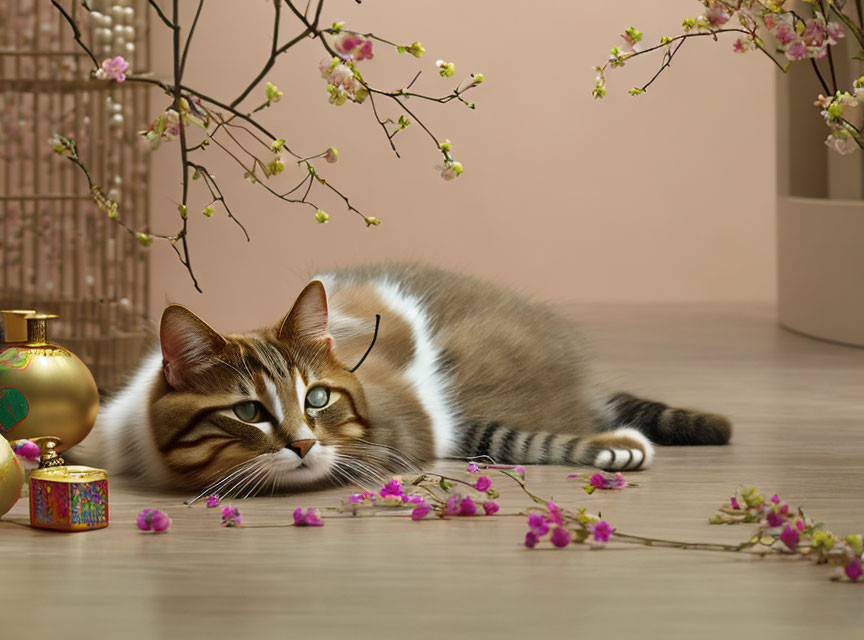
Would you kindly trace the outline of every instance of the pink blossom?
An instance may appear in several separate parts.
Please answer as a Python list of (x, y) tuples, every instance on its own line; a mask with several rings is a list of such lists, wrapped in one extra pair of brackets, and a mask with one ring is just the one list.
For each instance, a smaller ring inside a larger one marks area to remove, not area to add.
[(731, 505), (732, 509), (738, 510), (741, 508), (736, 498), (732, 497), (730, 500)]
[(478, 491), (483, 492), (487, 491), (491, 486), (491, 480), (486, 476), (480, 476), (477, 480), (472, 486)]
[(323, 526), (323, 523), (317, 510), (312, 508), (307, 509), (305, 513), (304, 513), (302, 508), (298, 507), (293, 511), (294, 525), (297, 526)]
[(410, 496), (403, 496), (404, 500), (402, 501), (412, 504), (419, 504), (425, 501), (422, 497), (415, 495)]
[(539, 513), (530, 513), (528, 519), (529, 526), (539, 537), (547, 534), (549, 530), (549, 526), (544, 516)]
[(781, 24), (774, 33), (775, 36), (781, 45), (788, 45), (798, 38), (797, 33), (792, 25), (786, 24)]
[(790, 60), (796, 61), (806, 58), (808, 51), (806, 46), (802, 40), (798, 39), (785, 50), (786, 57)]
[(222, 525), (228, 527), (240, 526), (242, 523), (242, 516), (238, 508), (229, 505), (223, 507), (222, 514)]
[(218, 494), (214, 494), (207, 497), (206, 506), (209, 508), (213, 508), (218, 506), (220, 502), (221, 498)]
[(815, 20), (812, 19), (807, 22), (805, 28), (801, 35), (801, 37), (808, 47), (820, 47), (823, 43), (825, 39), (825, 33), (822, 24)]
[(738, 37), (733, 43), (733, 51), (736, 53), (746, 53), (749, 48), (750, 43), (749, 39), (742, 37)]
[(599, 473), (594, 473), (596, 474), (592, 475), (589, 481), (591, 485), (597, 488), (601, 489), (605, 487), (605, 480), (603, 475)]
[(364, 498), (363, 494), (356, 493), (351, 495), (345, 500), (349, 504), (355, 504), (363, 502)]
[(534, 548), (539, 541), (538, 535), (534, 531), (530, 531), (526, 533), (524, 542), (525, 546), (529, 548)]
[(403, 496), (404, 494), (401, 478), (397, 477), (392, 477), (383, 487), (379, 493), (381, 497), (394, 496)]
[(828, 22), (826, 26), (827, 38), (828, 45), (836, 45), (845, 35), (841, 25), (836, 22)]
[(475, 473), (479, 471), (479, 467), (474, 463), (473, 462), (468, 464), (467, 468), (467, 472), (470, 473)]
[(429, 505), (424, 501), (421, 500), (413, 509), (411, 515), (412, 520), (420, 520), (426, 517), (431, 509)]
[(553, 545), (560, 548), (565, 547), (571, 542), (571, 533), (564, 526), (557, 526), (552, 532), (550, 539)]
[(600, 521), (593, 526), (593, 533), (595, 541), (604, 543), (608, 542), (614, 530), (606, 521)]
[(499, 511), (499, 506), (496, 502), (492, 501), (488, 501), (483, 503), (483, 508), (487, 516), (488, 515), (493, 515)]
[(551, 501), (546, 503), (549, 510), (549, 514), (547, 517), (548, 521), (555, 524), (563, 524), (563, 521), (560, 515), (562, 509), (556, 505)]
[(806, 527), (805, 522), (801, 519), (800, 518), (796, 520), (795, 525), (796, 529), (800, 532), (804, 531)]
[(102, 62), (101, 67), (97, 72), (97, 77), (104, 79), (114, 80), (119, 83), (125, 81), (126, 77), (126, 72), (129, 68), (129, 64), (122, 56), (106, 59)]
[(523, 477), (526, 473), (526, 470), (524, 466), (515, 466), (513, 469), (515, 472), (521, 474)]
[(767, 522), (770, 527), (777, 527), (781, 525), (785, 522), (785, 518), (779, 513), (773, 511), (768, 513), (767, 518)]
[(476, 515), (476, 506), (473, 500), (469, 497), (466, 497), (461, 501), (460, 506), (459, 515), (464, 516), (472, 516)]
[(371, 59), (374, 57), (372, 49), (372, 41), (365, 39), (357, 34), (350, 32), (343, 31), (334, 42), (334, 48), (346, 58), (352, 57), (358, 61), (366, 59)]
[(712, 27), (719, 27), (728, 22), (730, 16), (726, 12), (722, 6), (714, 4), (708, 7), (705, 13), (705, 17)]
[(790, 526), (787, 525), (781, 534), (780, 539), (789, 549), (794, 551), (797, 548), (799, 540), (799, 535), (797, 531)]
[(460, 512), (462, 496), (458, 494), (456, 494), (449, 497), (446, 503), (445, 508), (445, 515), (459, 515)]
[[(862, 570), (862, 566), (861, 561), (857, 559), (844, 566), (844, 571), (847, 577), (852, 581), (856, 581), (864, 574), (864, 570)], [(527, 538), (526, 540), (526, 546), (527, 544)]]
[(770, 502), (774, 503), (775, 504), (779, 504), (780, 500), (778, 495), (776, 494), (775, 494), (770, 498)]
[(38, 461), (40, 457), (40, 450), (37, 444), (30, 440), (23, 439), (12, 442), (12, 447), (16, 455), (26, 460), (33, 462)]
[(164, 513), (155, 509), (146, 509), (139, 512), (136, 522), (139, 529), (143, 531), (147, 531), (162, 532), (167, 530), (171, 523), (170, 518)]

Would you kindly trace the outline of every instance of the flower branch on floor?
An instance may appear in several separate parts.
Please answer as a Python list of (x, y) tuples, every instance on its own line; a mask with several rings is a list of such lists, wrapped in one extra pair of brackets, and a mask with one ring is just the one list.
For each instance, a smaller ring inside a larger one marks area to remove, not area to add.
[(840, 0), (805, 0), (802, 4), (809, 5), (807, 16), (799, 13), (795, 4), (786, 0), (699, 0), (705, 9), (696, 17), (683, 19), (681, 33), (673, 36), (663, 35), (654, 46), (646, 46), (643, 32), (631, 26), (621, 34), (622, 46), (613, 46), (606, 62), (595, 67), (597, 75), (592, 93), (596, 99), (607, 96), (607, 73), (637, 57), (661, 51), (661, 64), (657, 72), (644, 84), (630, 89), (629, 93), (634, 96), (643, 94), (671, 64), (672, 60), (687, 40), (704, 36), (718, 42), (720, 37), (731, 35), (733, 52), (744, 53), (752, 50), (761, 52), (785, 73), (794, 62), (807, 61), (825, 93), (813, 97), (829, 130), (825, 145), (842, 155), (864, 147), (863, 109), (856, 109), (864, 104), (864, 76), (845, 87), (838, 83), (838, 71), (843, 65), (835, 62), (833, 49), (848, 34), (854, 42), (849, 56), (854, 60), (861, 60), (864, 47), (864, 15), (861, 2), (844, 2)]
[[(197, 158), (214, 145), (231, 158), (238, 167), (238, 174), (285, 203), (309, 206), (317, 223), (326, 223), (331, 219), (318, 200), (320, 192), (337, 197), (348, 211), (361, 217), (367, 228), (381, 224), (379, 218), (362, 213), (321, 171), (316, 161), (337, 162), (338, 150), (332, 145), (319, 153), (303, 155), (290, 148), (285, 139), (269, 131), (255, 115), (279, 102), (285, 94), (266, 78), (279, 57), (303, 41), (317, 42), (327, 56), (319, 65), (330, 104), (336, 105), (369, 103), (374, 120), (381, 127), (393, 152), (399, 157), (394, 138), (415, 123), (444, 158), (438, 168), (443, 179), (451, 180), (463, 174), (463, 165), (452, 157), (450, 140), (440, 140), (407, 102), (411, 100), (445, 104), (456, 101), (473, 110), (476, 106), (463, 96), (484, 81), (484, 74), (472, 73), (442, 95), (422, 93), (412, 89), (423, 71), (419, 70), (405, 86), (383, 90), (371, 84), (363, 74), (381, 46), (420, 60), (427, 51), (421, 43), (400, 44), (373, 34), (347, 29), (342, 21), (324, 27), (321, 17), (325, 0), (307, 3), (302, 10), (293, 0), (273, 0), (272, 45), (264, 65), (233, 100), (215, 98), (183, 83), (185, 66), (195, 29), (202, 12), (203, 0), (199, 0), (193, 21), (184, 40), (179, 15), (179, 0), (171, 0), (171, 11), (163, 11), (155, 0), (148, 4), (173, 37), (173, 78), (167, 82), (149, 73), (137, 73), (122, 56), (99, 61), (82, 39), (82, 26), (55, 0), (50, 0), (72, 30), (75, 41), (92, 62), (91, 77), (94, 82), (141, 83), (158, 87), (169, 97), (169, 105), (141, 133), (155, 148), (178, 139), (181, 192), (178, 205), (179, 229), (173, 233), (155, 233), (148, 229), (134, 229), (121, 220), (122, 204), (109, 198), (78, 154), (74, 138), (58, 134), (51, 140), (56, 152), (78, 166), (86, 177), (92, 199), (109, 219), (119, 224), (145, 247), (157, 239), (168, 242), (187, 271), (196, 289), (201, 292), (193, 267), (188, 243), (191, 182), (200, 180), (211, 200), (199, 212), (206, 218), (212, 217), (220, 206), (250, 240), (247, 231), (229, 207), (216, 178), (202, 161), (191, 161), (190, 154)], [(300, 23), (301, 31), (286, 42), (279, 41), (284, 8)], [(286, 190), (276, 185), (277, 175), (297, 172), (300, 182)], [(439, 61), (434, 66), (436, 74), (445, 79), (455, 75), (455, 63)], [(264, 82), (262, 101), (254, 107), (241, 106)], [(375, 99), (388, 101), (397, 110), (393, 117), (385, 117)]]
[[(525, 467), (473, 461), (467, 465), (467, 478), (456, 478), (425, 471), (406, 482), (399, 476), (392, 477), (378, 491), (364, 490), (350, 494), (337, 506), (325, 507), (337, 517), (409, 513), (413, 521), (499, 515), (499, 493), (490, 475), (499, 474), (516, 484), (532, 503), (518, 515), (526, 517), (528, 530), (521, 541), (524, 546), (533, 549), (548, 544), (555, 548), (563, 548), (576, 544), (585, 544), (594, 549), (602, 549), (615, 543), (686, 550), (727, 552), (761, 556), (771, 555), (808, 558), (818, 565), (836, 565), (841, 571), (831, 579), (858, 582), (864, 575), (864, 548), (861, 534), (838, 536), (807, 516), (801, 508), (793, 509), (776, 494), (765, 500), (756, 488), (741, 488), (708, 519), (709, 524), (756, 524), (755, 532), (739, 544), (701, 543), (646, 537), (623, 532), (599, 515), (590, 514), (585, 506), (570, 510), (551, 500), (538, 495), (527, 487)], [(584, 490), (590, 495), (596, 490), (616, 490), (635, 485), (624, 478), (622, 474), (594, 473), (590, 474), (569, 474), (567, 478), (588, 478)], [(325, 518), (317, 508), (297, 508), (293, 512), (293, 524), (256, 526), (323, 526)], [(223, 507), (221, 524), (229, 527), (242, 526), (240, 510), (230, 505)], [(148, 509), (139, 514), (138, 527), (160, 530), (152, 513), (160, 514), (166, 523), (171, 523), (163, 513)], [(216, 507), (222, 498), (215, 494), (207, 497), (207, 507)], [(190, 507), (201, 498), (185, 502)], [(243, 527), (256, 528), (255, 524), (245, 523)]]

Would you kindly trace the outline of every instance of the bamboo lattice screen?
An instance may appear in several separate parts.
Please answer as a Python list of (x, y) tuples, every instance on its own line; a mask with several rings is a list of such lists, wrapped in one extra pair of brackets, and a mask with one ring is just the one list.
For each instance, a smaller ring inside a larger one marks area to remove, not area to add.
[[(149, 282), (147, 250), (96, 208), (89, 195), (87, 183), (77, 167), (53, 152), (49, 139), (56, 133), (73, 138), (96, 183), (103, 186), (111, 198), (119, 202), (120, 217), (139, 231), (148, 229), (148, 143), (137, 133), (147, 121), (147, 91), (144, 86), (90, 79), (91, 61), (73, 40), (71, 28), (48, 0), (0, 0), (0, 255), (0, 308), (31, 308), (60, 315), (52, 333), (54, 341), (67, 346), (89, 365), (101, 389), (115, 387), (138, 357), (148, 338), (147, 309)], [(122, 54), (137, 73), (149, 67), (147, 40), (149, 26), (145, 0), (88, 0), (85, 8), (79, 0), (63, 0), (64, 8), (80, 23), (83, 37), (99, 60)]]

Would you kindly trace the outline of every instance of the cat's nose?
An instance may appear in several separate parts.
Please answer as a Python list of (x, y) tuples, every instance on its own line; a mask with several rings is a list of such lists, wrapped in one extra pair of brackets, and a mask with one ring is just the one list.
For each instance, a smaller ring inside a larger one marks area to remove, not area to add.
[(318, 441), (314, 439), (306, 439), (302, 440), (296, 440), (288, 443), (287, 447), (301, 458), (304, 458), (309, 451), (315, 444)]

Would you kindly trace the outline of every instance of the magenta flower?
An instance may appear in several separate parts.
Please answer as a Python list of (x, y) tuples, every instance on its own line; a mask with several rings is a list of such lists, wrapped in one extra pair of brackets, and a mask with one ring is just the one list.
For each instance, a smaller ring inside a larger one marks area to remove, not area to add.
[(472, 486), (479, 492), (485, 492), (490, 488), (492, 484), (490, 479), (486, 476), (480, 476), (477, 480)]
[(553, 545), (560, 548), (565, 547), (571, 542), (571, 534), (564, 526), (557, 526), (552, 532), (550, 539)]
[(147, 531), (162, 532), (167, 530), (171, 523), (170, 518), (164, 513), (155, 509), (145, 509), (138, 513), (136, 524), (141, 531)]
[(539, 536), (543, 536), (547, 534), (549, 530), (549, 526), (544, 516), (539, 513), (530, 513), (528, 519), (529, 527)]
[(467, 472), (470, 473), (475, 473), (479, 471), (479, 467), (474, 463), (473, 462), (468, 464), (467, 468)]
[(731, 497), (730, 500), (731, 505), (732, 509), (738, 510), (741, 509), (740, 505), (735, 497)]
[(767, 522), (770, 527), (777, 527), (782, 525), (785, 521), (785, 519), (780, 513), (771, 511), (767, 516)]
[(775, 504), (779, 504), (780, 500), (778, 495), (776, 494), (774, 494), (770, 499), (771, 502)]
[(804, 521), (800, 518), (796, 520), (795, 525), (796, 529), (800, 532), (806, 531), (805, 530), (806, 526)]
[(476, 515), (476, 505), (473, 500), (469, 497), (465, 497), (460, 504), (459, 515), (464, 516), (472, 516)]
[(864, 570), (862, 570), (862, 566), (861, 561), (857, 559), (844, 566), (844, 571), (846, 575), (849, 579), (853, 581), (857, 581), (864, 574)]
[(404, 490), (402, 484), (401, 478), (397, 477), (394, 477), (387, 482), (379, 493), (381, 497), (386, 497), (391, 495), (400, 497), (404, 495)]
[(515, 472), (520, 474), (524, 477), (526, 473), (526, 470), (524, 466), (515, 466), (513, 469)]
[(424, 501), (421, 500), (413, 509), (411, 515), (412, 520), (420, 520), (426, 517), (429, 513), (431, 509), (429, 505)]
[(454, 494), (448, 498), (445, 507), (445, 515), (459, 515), (461, 507), (462, 496), (458, 494)]
[(307, 509), (305, 513), (300, 506), (293, 511), (294, 525), (297, 526), (323, 526), (323, 523), (317, 510), (312, 508)]
[(101, 67), (97, 72), (97, 78), (113, 80), (117, 82), (123, 82), (126, 78), (126, 73), (129, 68), (129, 64), (122, 56), (116, 56), (118, 57), (106, 59), (102, 62)]
[(238, 508), (228, 505), (223, 507), (222, 514), (222, 525), (228, 527), (242, 526), (242, 516)]
[(551, 501), (546, 503), (549, 510), (549, 514), (547, 517), (548, 521), (555, 524), (563, 524), (563, 521), (560, 515), (562, 509), (556, 505)]
[(214, 494), (207, 497), (206, 506), (209, 508), (213, 508), (217, 507), (220, 503), (221, 498), (218, 494)]
[(414, 495), (411, 496), (404, 496), (405, 499), (402, 501), (412, 504), (419, 504), (425, 501), (420, 496)]
[(487, 516), (488, 515), (493, 515), (499, 511), (499, 506), (496, 502), (492, 501), (488, 501), (483, 503), (483, 508)]
[(605, 488), (605, 479), (603, 475), (599, 473), (596, 473), (590, 477), (589, 483), (596, 488), (602, 489)]
[(526, 533), (524, 542), (525, 546), (529, 548), (534, 548), (539, 541), (538, 535), (534, 531), (530, 531)]
[(778, 41), (783, 45), (788, 45), (794, 41), (797, 37), (797, 33), (791, 25), (785, 24), (780, 24), (777, 28), (774, 34)]
[(790, 526), (787, 525), (781, 534), (780, 539), (789, 549), (793, 551), (797, 548), (799, 540), (799, 535), (797, 531)]
[(346, 499), (346, 503), (351, 504), (356, 504), (364, 501), (364, 495), (360, 493), (353, 493)]
[(40, 450), (37, 444), (30, 440), (22, 439), (24, 440), (13, 441), (12, 447), (16, 455), (28, 461), (35, 462), (39, 460), (40, 456)]
[(600, 521), (593, 526), (593, 533), (595, 541), (604, 543), (608, 542), (614, 530), (606, 521)]

